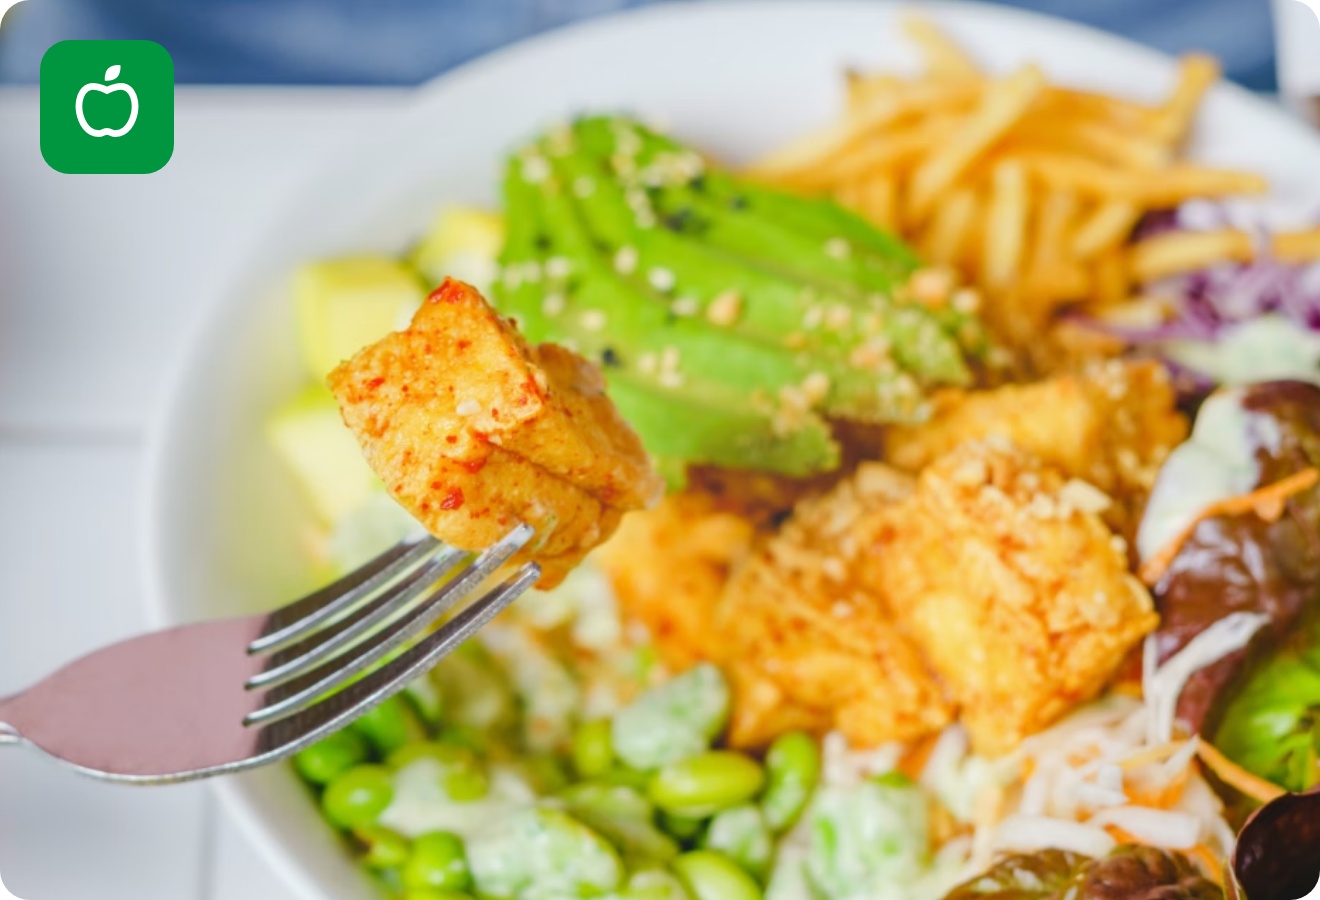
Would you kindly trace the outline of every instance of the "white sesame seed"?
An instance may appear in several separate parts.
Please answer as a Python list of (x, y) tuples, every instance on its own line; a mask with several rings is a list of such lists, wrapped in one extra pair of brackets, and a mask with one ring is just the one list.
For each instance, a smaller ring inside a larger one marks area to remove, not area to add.
[(968, 315), (977, 313), (981, 306), (981, 297), (975, 289), (969, 287), (965, 287), (957, 290), (952, 296), (951, 305), (958, 312)]
[(607, 320), (605, 313), (600, 310), (587, 310), (582, 313), (580, 320), (582, 327), (590, 331), (597, 331), (601, 330), (605, 327)]
[(636, 174), (637, 170), (635, 159), (630, 156), (616, 153), (611, 158), (611, 166), (619, 177), (627, 178)]
[(622, 127), (615, 130), (616, 151), (629, 156), (636, 155), (642, 149), (642, 142), (640, 136), (632, 129)]
[(479, 414), (482, 410), (481, 405), (477, 400), (468, 398), (457, 405), (456, 410), (457, 414), (461, 416), (471, 416)]
[(671, 372), (677, 370), (681, 358), (679, 350), (675, 347), (670, 346), (663, 349), (660, 356), (660, 368), (662, 372)]
[(525, 181), (535, 184), (543, 182), (549, 177), (551, 170), (549, 162), (543, 157), (539, 155), (532, 155), (523, 159), (522, 166), (522, 174)]
[(613, 263), (616, 271), (620, 274), (625, 275), (632, 274), (636, 269), (638, 262), (638, 253), (635, 247), (625, 246), (619, 249), (615, 254)]
[(658, 380), (661, 386), (672, 389), (676, 389), (682, 387), (684, 383), (684, 377), (680, 372), (674, 371), (663, 371), (658, 375)]
[(814, 405), (822, 401), (827, 397), (830, 387), (830, 378), (826, 373), (817, 371), (809, 374), (803, 382), (802, 388), (808, 402)]
[(741, 313), (742, 301), (741, 295), (736, 290), (725, 290), (714, 297), (707, 310), (707, 317), (713, 324), (724, 327), (732, 326), (738, 319)]
[(851, 249), (847, 241), (841, 237), (834, 237), (826, 241), (824, 247), (825, 254), (831, 258), (838, 260), (846, 259), (850, 255)]
[(804, 313), (802, 321), (803, 327), (808, 330), (813, 330), (819, 327), (823, 320), (824, 316), (824, 309), (819, 305), (812, 304)]
[(693, 297), (678, 297), (670, 304), (670, 310), (674, 315), (686, 317), (695, 315), (699, 310), (699, 303), (697, 299)]
[(639, 371), (645, 374), (654, 374), (658, 367), (658, 359), (655, 353), (646, 352), (640, 355), (637, 363)]
[(838, 331), (843, 329), (849, 325), (852, 319), (852, 311), (846, 304), (834, 304), (825, 312), (824, 321), (827, 327), (833, 330)]
[(655, 227), (657, 220), (656, 216), (648, 210), (637, 212), (635, 219), (635, 223), (639, 229), (649, 229)]
[(554, 256), (547, 259), (544, 266), (544, 272), (546, 276), (552, 279), (564, 279), (571, 273), (572, 267), (571, 262), (568, 258), (560, 256)]
[(525, 282), (534, 284), (539, 283), (542, 277), (542, 269), (540, 264), (534, 260), (529, 260), (522, 265), (522, 278)]
[(589, 176), (583, 175), (576, 178), (573, 185), (573, 190), (576, 196), (580, 198), (585, 198), (590, 196), (594, 193), (596, 186), (595, 180)]
[(514, 264), (506, 267), (503, 272), (501, 277), (504, 285), (507, 289), (512, 290), (516, 289), (522, 284), (522, 275), (521, 266)]
[(659, 291), (666, 292), (670, 290), (675, 286), (676, 278), (672, 270), (661, 267), (655, 267), (650, 270), (648, 274), (648, 280), (652, 287)]
[(562, 294), (552, 293), (545, 296), (542, 302), (542, 310), (545, 315), (550, 316), (556, 316), (563, 312), (566, 303), (565, 298)]

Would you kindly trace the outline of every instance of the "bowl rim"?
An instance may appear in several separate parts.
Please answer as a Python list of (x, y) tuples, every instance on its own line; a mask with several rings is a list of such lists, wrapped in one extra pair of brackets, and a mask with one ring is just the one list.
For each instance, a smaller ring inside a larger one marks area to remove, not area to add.
[[(169, 597), (169, 568), (162, 557), (163, 536), (172, 524), (164, 500), (177, 437), (185, 431), (189, 397), (205, 377), (200, 361), (215, 332), (224, 332), (229, 319), (242, 314), (244, 306), (234, 301), (238, 283), (268, 251), (248, 249), (235, 259), (236, 267), (200, 293), (196, 308), (164, 369), (162, 385), (145, 427), (138, 522), (138, 566), (144, 589), (143, 602), (148, 628), (167, 628), (182, 621)], [(895, 11), (911, 8), (911, 0), (707, 0), (699, 5), (673, 0), (629, 8), (556, 27), (516, 41), (469, 60), (412, 89), (411, 95), (375, 137), (316, 166), (293, 196), (260, 224), (266, 234), (295, 221), (323, 184), (335, 174), (354, 170), (391, 145), (425, 116), (435, 97), (463, 90), (466, 83), (481, 77), (487, 70), (513, 64), (517, 58), (572, 37), (610, 32), (621, 27), (643, 28), (649, 19), (737, 10), (753, 19), (762, 11), (785, 9)], [(325, 900), (313, 877), (286, 848), (279, 828), (247, 798), (243, 779), (220, 778), (208, 785), (220, 797), (221, 804), (285, 885), (308, 900)], [(1046, 14), (973, 0), (926, 0), (920, 10), (939, 18), (969, 13), (979, 16), (991, 15), (1020, 28), (1045, 25), (1054, 34), (1070, 33), (1077, 41), (1106, 45), (1150, 62), (1171, 65), (1173, 57), (1118, 34)], [(1287, 112), (1236, 84), (1221, 77), (1211, 92), (1231, 94), (1279, 118), (1292, 119)]]

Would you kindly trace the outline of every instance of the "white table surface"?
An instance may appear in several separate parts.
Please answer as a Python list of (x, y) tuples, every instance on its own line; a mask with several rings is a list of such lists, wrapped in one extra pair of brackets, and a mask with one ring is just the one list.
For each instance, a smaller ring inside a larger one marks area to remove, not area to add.
[[(39, 157), (36, 91), (0, 88), (0, 695), (21, 688), (61, 661), (143, 628), (137, 526), (144, 429), (177, 341), (199, 311), (192, 287), (224, 271), (314, 171), (382, 126), (408, 100), (408, 92), (395, 90), (180, 88), (177, 95), (176, 150), (166, 169), (148, 176), (69, 176), (52, 172)], [(149, 789), (105, 785), (62, 770), (33, 754), (10, 749), (0, 752), (0, 874), (9, 890), (25, 900), (262, 900), (289, 896), (240, 833), (228, 822), (204, 784)]]

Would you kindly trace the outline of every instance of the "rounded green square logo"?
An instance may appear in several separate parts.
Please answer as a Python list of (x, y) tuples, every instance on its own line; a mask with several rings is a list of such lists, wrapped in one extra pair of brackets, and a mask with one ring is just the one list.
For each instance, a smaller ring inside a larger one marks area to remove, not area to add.
[(174, 145), (174, 67), (168, 52), (156, 42), (140, 40), (89, 41), (67, 39), (48, 48), (40, 66), (40, 145), (43, 158), (54, 170), (71, 174), (144, 174), (160, 170), (172, 156)]

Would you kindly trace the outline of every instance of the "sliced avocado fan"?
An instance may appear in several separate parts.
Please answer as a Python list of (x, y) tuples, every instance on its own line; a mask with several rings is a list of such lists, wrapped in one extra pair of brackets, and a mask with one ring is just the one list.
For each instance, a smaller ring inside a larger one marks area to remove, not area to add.
[(551, 131), (509, 158), (503, 186), (508, 228), (494, 291), (496, 304), (534, 341), (561, 342), (597, 361), (605, 368), (611, 396), (672, 481), (679, 481), (688, 465), (702, 463), (804, 476), (838, 467), (841, 454), (826, 419), (909, 423), (926, 415), (925, 392), (935, 385), (963, 385), (971, 379), (968, 361), (983, 354), (987, 341), (979, 321), (944, 304), (937, 308), (910, 299), (904, 285), (921, 263), (909, 248), (828, 200), (804, 198), (744, 182), (711, 166), (697, 153), (628, 119), (594, 116)]

